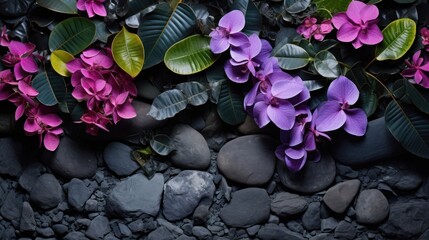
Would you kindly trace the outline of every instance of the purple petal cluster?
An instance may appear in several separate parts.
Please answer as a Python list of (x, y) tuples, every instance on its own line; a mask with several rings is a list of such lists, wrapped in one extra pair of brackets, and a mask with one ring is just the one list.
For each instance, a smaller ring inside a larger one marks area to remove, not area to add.
[(410, 78), (410, 82), (416, 84), (420, 85), (425, 88), (429, 88), (429, 58), (427, 53), (420, 50), (413, 54), (412, 59), (412, 63), (407, 60), (405, 62), (407, 66), (407, 69), (406, 69), (401, 72), (402, 76), (407, 77), (405, 78)]
[(309, 39), (312, 37), (318, 41), (322, 41), (326, 35), (330, 33), (333, 29), (331, 20), (329, 19), (323, 21), (319, 24), (317, 24), (317, 19), (313, 17), (307, 17), (297, 29), (297, 33), (298, 33), (304, 37), (304, 38)]
[(104, 3), (105, 0), (78, 0), (76, 5), (79, 10), (88, 12), (87, 13), (89, 18), (91, 18), (95, 16), (96, 15), (101, 16), (103, 17), (107, 15), (107, 13), (103, 3)]
[(100, 129), (108, 131), (107, 125), (113, 120), (114, 125), (122, 119), (130, 119), (136, 117), (136, 112), (134, 108), (131, 104), (133, 98), (137, 96), (137, 90), (132, 78), (124, 72), (115, 64), (109, 49), (96, 49), (93, 48), (83, 51), (79, 58), (74, 59), (67, 64), (67, 68), (72, 74), (71, 79), (71, 83), (74, 89), (71, 95), (79, 101), (86, 102), (86, 110), (80, 120), (85, 123), (87, 127), (86, 131), (92, 135), (97, 135)]
[(364, 45), (374, 45), (379, 43), (383, 40), (383, 36), (381, 31), (377, 25), (379, 12), (378, 8), (374, 5), (364, 3), (360, 1), (355, 0), (350, 3), (346, 12), (336, 14), (332, 19), (332, 22), (335, 28), (338, 29), (337, 35), (337, 39), (342, 42), (351, 42), (355, 49), (357, 49)]

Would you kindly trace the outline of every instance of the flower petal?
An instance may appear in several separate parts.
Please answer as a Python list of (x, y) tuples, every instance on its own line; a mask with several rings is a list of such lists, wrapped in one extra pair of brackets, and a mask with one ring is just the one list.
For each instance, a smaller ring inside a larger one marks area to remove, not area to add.
[(42, 129), (41, 128), (39, 124), (38, 125), (34, 118), (27, 118), (24, 123), (24, 130), (29, 133), (33, 133), (37, 132)]
[(262, 101), (255, 103), (253, 110), (253, 114), (255, 122), (259, 127), (260, 128), (261, 128), (267, 125), (270, 121), (270, 119), (267, 114), (267, 110), (268, 106)]
[(305, 152), (304, 148), (297, 146), (299, 147), (293, 147), (295, 148), (290, 147), (285, 150), (285, 153), (287, 157), (294, 159), (300, 159), (304, 157), (306, 153), (306, 150)]
[(304, 85), (300, 82), (292, 80), (286, 80), (284, 81), (278, 81), (273, 84), (271, 90), (272, 95), (277, 98), (284, 99), (289, 99), (296, 96), (301, 92), (303, 91), (304, 87)]
[(210, 43), (210, 48), (213, 53), (218, 54), (219, 54), (226, 51), (229, 47), (230, 45), (228, 39), (229, 38), (211, 38)]
[(230, 33), (235, 33), (239, 32), (244, 28), (245, 24), (245, 19), (244, 15), (241, 11), (237, 10), (233, 10), (223, 16), (220, 20), (218, 25), (222, 27), (227, 29)]
[(355, 84), (350, 80), (344, 76), (340, 76), (331, 83), (327, 91), (327, 94), (328, 100), (334, 100), (342, 104), (347, 103), (350, 105), (352, 105), (356, 103), (359, 97), (359, 91)]
[(357, 108), (355, 109), (349, 109), (345, 110), (346, 116), (347, 114), (347, 119), (344, 125), (344, 130), (350, 134), (353, 135), (358, 136), (362, 136), (365, 134), (367, 126), (367, 117), (365, 113), (362, 109)]
[(23, 43), (18, 41), (12, 40), (9, 45), (9, 50), (13, 55), (21, 57), (24, 57), (30, 54), (34, 51), (35, 47), (35, 45), (31, 43)]
[(362, 16), (362, 11), (367, 5), (364, 3), (360, 1), (355, 1), (352, 1), (349, 5), (346, 12), (347, 17), (355, 23), (357, 24), (361, 24)]
[(238, 83), (243, 83), (247, 81), (249, 77), (250, 73), (247, 68), (246, 65), (243, 65), (233, 66), (231, 63), (232, 60), (228, 61), (227, 61), (224, 67), (225, 72), (228, 78), (232, 81)]
[(305, 154), (303, 158), (297, 159), (288, 158), (286, 155), (285, 160), (285, 162), (288, 169), (293, 172), (297, 172), (303, 168), (306, 162), (307, 155), (306, 151)]
[(92, 5), (93, 12), (99, 16), (103, 16), (103, 17), (107, 15), (106, 9), (105, 8), (103, 4), (99, 2), (94, 2)]
[(339, 103), (335, 101), (328, 101), (318, 108), (318, 114), (316, 120), (315, 118), (316, 129), (323, 132), (328, 131), (332, 131), (338, 129), (342, 127), (346, 121), (347, 117), (345, 113), (341, 108)]
[(250, 106), (254, 104), (255, 102), (256, 96), (258, 93), (259, 87), (261, 82), (259, 80), (251, 89), (246, 95), (244, 99), (244, 106)]
[(342, 42), (351, 42), (356, 39), (361, 29), (359, 29), (361, 28), (350, 23), (344, 23), (339, 29), (337, 33), (337, 39)]
[(281, 104), (280, 105), (275, 107), (271, 105), (268, 106), (267, 110), (267, 114), (270, 120), (278, 127), (283, 130), (290, 130), (293, 126), (295, 122), (295, 110), (292, 104), (286, 101)]
[(48, 114), (40, 115), (40, 117), (41, 121), (46, 125), (53, 127), (58, 127), (62, 122), (61, 118), (58, 115), (54, 114), (50, 113), (52, 114)]
[(367, 45), (374, 45), (379, 43), (383, 40), (383, 36), (381, 31), (376, 24), (372, 24), (366, 28), (366, 31), (361, 31), (358, 36), (359, 41)]
[(250, 44), (248, 40), (248, 38), (245, 34), (241, 32), (239, 32), (229, 35), (229, 43), (234, 46), (241, 47), (246, 47)]
[(24, 70), (29, 73), (34, 73), (38, 71), (38, 66), (33, 57), (31, 56), (24, 58), (21, 59), (21, 65)]
[(332, 22), (335, 28), (337, 29), (342, 28), (340, 27), (346, 23), (349, 23), (350, 20), (348, 18), (346, 14), (347, 13), (340, 13), (336, 14), (332, 19)]
[(124, 119), (130, 119), (136, 117), (137, 115), (135, 108), (130, 103), (126, 103), (117, 108), (117, 112), (119, 116), (120, 117)]
[(360, 17), (363, 22), (367, 22), (373, 20), (377, 18), (379, 14), (379, 10), (378, 9), (375, 5), (372, 4), (368, 4), (361, 9), (360, 13)]
[(50, 151), (54, 151), (56, 150), (58, 146), (60, 141), (59, 136), (56, 135), (52, 133), (49, 132), (45, 134), (43, 143), (44, 143), (45, 148)]

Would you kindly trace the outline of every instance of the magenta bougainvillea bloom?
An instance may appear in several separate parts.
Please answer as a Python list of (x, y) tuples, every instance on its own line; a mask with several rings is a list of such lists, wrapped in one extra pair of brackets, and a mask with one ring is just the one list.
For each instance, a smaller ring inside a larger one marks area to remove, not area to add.
[(81, 79), (81, 84), (75, 87), (71, 95), (78, 100), (83, 100), (87, 101), (87, 105), (88, 109), (92, 110), (97, 107), (97, 102), (101, 102), (107, 100), (112, 90), (112, 86), (102, 79), (102, 77), (98, 78), (89, 78), (85, 77)]
[(115, 124), (121, 119), (130, 119), (136, 117), (136, 112), (130, 101), (128, 101), (128, 92), (125, 92), (115, 96), (114, 95), (109, 98), (109, 101), (106, 101), (104, 108), (106, 115), (112, 115), (113, 119), (113, 121)]
[(91, 18), (95, 16), (95, 15), (102, 16), (104, 16), (103, 17), (107, 15), (107, 13), (103, 3), (106, 0), (78, 0), (77, 3), (77, 9), (81, 10), (82, 11), (86, 11), (88, 15), (89, 18)]
[(359, 97), (359, 92), (355, 84), (350, 80), (343, 76), (341, 76), (332, 82), (328, 88), (327, 94), (328, 100), (324, 103), (322, 103), (318, 109), (318, 117), (315, 119), (316, 129), (322, 132), (332, 131), (344, 127), (345, 131), (352, 135), (358, 136), (362, 136), (365, 134), (367, 125), (367, 117), (364, 111), (358, 108), (350, 109), (350, 106), (356, 103)]
[(426, 46), (427, 45), (429, 45), (429, 29), (425, 28), (427, 27), (423, 27), (420, 29), (420, 33), (422, 38), (422, 44)]
[(245, 19), (244, 15), (241, 11), (237, 10), (233, 10), (222, 17), (219, 22), (218, 25), (209, 35), (211, 37), (210, 46), (213, 53), (218, 54), (223, 52), (227, 50), (231, 46), (240, 46), (246, 44), (247, 38), (245, 34), (241, 32), (245, 25)]
[(35, 45), (31, 43), (20, 43), (22, 42), (12, 40), (9, 45), (9, 53), (4, 56), (2, 60), (6, 67), (14, 67), (14, 75), (17, 80), (22, 79), (27, 76), (31, 73), (36, 73), (38, 70), (38, 66), (34, 59), (33, 52), (35, 49)]
[(323, 41), (325, 36), (330, 33), (333, 29), (332, 22), (329, 18), (328, 20), (324, 20), (321, 24), (318, 25), (316, 30), (313, 33), (314, 39), (316, 39), (318, 41)]
[(8, 99), (14, 92), (13, 88), (15, 85), (16, 87), (18, 83), (15, 79), (10, 69), (5, 69), (7, 70), (0, 71), (0, 101)]
[(374, 45), (379, 43), (383, 40), (383, 36), (381, 31), (377, 25), (379, 12), (378, 8), (374, 5), (366, 4), (360, 1), (355, 0), (350, 3), (346, 12), (337, 14), (332, 18), (332, 22), (335, 28), (338, 29), (337, 35), (337, 39), (342, 42), (352, 42), (352, 45), (357, 49), (364, 45)]
[(411, 78), (410, 82), (417, 84), (418, 84), (425, 88), (429, 88), (429, 60), (426, 54), (420, 50), (413, 55), (411, 64), (408, 60), (405, 61), (408, 67), (408, 68), (402, 71), (401, 73), (404, 77)]
[(99, 112), (91, 111), (89, 110), (84, 113), (81, 117), (79, 122), (83, 122), (87, 124), (86, 127), (86, 132), (91, 135), (96, 136), (98, 135), (99, 129), (101, 129), (107, 132), (110, 132), (107, 128), (107, 126), (110, 122), (110, 120), (103, 114)]
[(0, 37), (0, 46), (7, 47), (9, 46), (10, 42), (10, 41), (9, 37), (7, 33), (7, 29), (5, 25), (4, 25), (2, 29), (2, 31)]
[(313, 34), (316, 30), (318, 28), (316, 22), (317, 24), (317, 19), (313, 17), (307, 17), (297, 29), (297, 33), (301, 34), (304, 38), (308, 39), (312, 37)]

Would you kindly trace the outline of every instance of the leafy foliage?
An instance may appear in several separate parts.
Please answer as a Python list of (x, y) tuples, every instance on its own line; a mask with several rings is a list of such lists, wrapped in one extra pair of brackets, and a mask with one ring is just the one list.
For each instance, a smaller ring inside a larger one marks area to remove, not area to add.
[(32, 86), (40, 93), (37, 97), (39, 102), (47, 106), (52, 106), (57, 104), (65, 99), (66, 95), (66, 86), (64, 78), (56, 74), (57, 73), (50, 68), (49, 67), (35, 76), (32, 82)]
[(284, 69), (285, 70), (292, 70), (301, 68), (307, 65), (310, 61), (310, 56), (305, 49), (297, 45), (287, 43), (287, 44), (280, 46), (276, 46), (276, 47), (273, 51), (272, 55), (274, 56), (278, 59), (280, 67)]
[(76, 4), (76, 0), (36, 0), (37, 4), (43, 7), (57, 12), (71, 14), (75, 14), (77, 13)]
[(150, 145), (153, 150), (160, 155), (165, 156), (166, 156), (174, 150), (174, 147), (172, 141), (168, 135), (167, 135), (164, 134), (154, 135), (150, 142)]
[(217, 105), (217, 111), (222, 120), (227, 123), (231, 125), (237, 125), (245, 121), (246, 113), (243, 107), (243, 95), (232, 86), (228, 81), (224, 81), (222, 84), (220, 93)]
[(69, 71), (67, 70), (66, 65), (69, 62), (74, 59), (73, 55), (65, 51), (61, 50), (56, 50), (51, 53), (51, 64), (53, 68), (56, 72), (62, 76), (67, 77), (68, 77), (71, 75)]
[(139, 74), (143, 67), (144, 61), (144, 48), (142, 43), (138, 35), (128, 32), (124, 26), (123, 29), (117, 34), (113, 40), (112, 45), (112, 54), (115, 61), (118, 65), (120, 67), (131, 76), (134, 78)]
[(249, 35), (253, 33), (259, 34), (261, 30), (262, 21), (262, 17), (258, 9), (255, 4), (252, 0), (234, 0), (233, 3), (232, 9), (241, 10), (244, 14), (246, 23), (243, 32)]

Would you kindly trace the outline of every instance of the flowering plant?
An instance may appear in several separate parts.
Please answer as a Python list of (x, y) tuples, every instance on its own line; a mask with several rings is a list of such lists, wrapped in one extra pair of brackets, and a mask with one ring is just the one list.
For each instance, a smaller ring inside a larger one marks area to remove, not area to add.
[[(62, 125), (66, 120), (85, 125), (87, 133), (95, 136), (101, 131), (107, 131), (117, 123), (136, 117), (137, 113), (132, 101), (140, 96), (153, 102), (148, 115), (160, 120), (172, 117), (184, 109), (211, 103), (216, 104), (218, 115), (227, 124), (239, 126), (249, 115), (258, 127), (275, 126), (279, 131), (279, 144), (275, 154), (292, 171), (300, 171), (307, 161), (318, 161), (321, 157), (318, 149), (331, 139), (333, 131), (343, 131), (359, 138), (365, 135), (368, 121), (384, 115), (387, 127), (394, 137), (410, 152), (421, 157), (429, 158), (428, 114), (429, 110), (429, 36), (427, 12), (429, 5), (421, 0), (395, 0), (393, 4), (378, 0), (311, 0), (259, 1), (245, 0), (217, 1), (208, 7), (195, 1), (111, 0), (19, 0), (15, 8), (6, 6), (0, 9), (3, 25), (0, 41), (3, 65), (0, 74), (0, 99), (14, 107), (15, 120), (23, 119), (23, 128), (28, 135), (38, 135), (46, 148), (52, 151), (56, 149), (63, 133)], [(142, 88), (135, 85), (135, 81), (141, 81), (162, 93), (149, 99)]]

